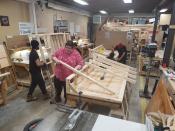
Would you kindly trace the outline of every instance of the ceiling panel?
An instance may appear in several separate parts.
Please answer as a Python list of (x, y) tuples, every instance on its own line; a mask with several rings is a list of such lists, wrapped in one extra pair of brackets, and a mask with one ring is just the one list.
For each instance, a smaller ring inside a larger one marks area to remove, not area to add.
[(61, 2), (65, 4), (78, 7), (82, 9), (84, 9), (93, 13), (98, 13), (100, 9), (101, 10), (103, 9), (110, 13), (127, 13), (129, 9), (134, 9), (136, 13), (152, 13), (153, 9), (159, 4), (161, 0), (133, 0), (133, 3), (131, 4), (127, 4), (123, 3), (123, 0), (85, 0), (90, 4), (87, 6), (82, 6), (72, 1), (74, 0), (54, 0), (60, 2)]

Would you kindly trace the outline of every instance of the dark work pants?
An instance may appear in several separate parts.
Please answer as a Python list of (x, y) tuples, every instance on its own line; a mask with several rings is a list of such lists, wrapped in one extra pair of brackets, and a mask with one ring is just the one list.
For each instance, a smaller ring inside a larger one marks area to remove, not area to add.
[(119, 61), (120, 63), (125, 64), (126, 64), (126, 59), (121, 59), (123, 60)]
[(63, 88), (64, 88), (64, 98), (67, 99), (66, 94), (66, 82), (64, 81), (59, 80), (58, 78), (54, 77), (54, 83), (56, 92), (56, 96), (59, 97), (61, 97), (61, 93)]
[(41, 73), (31, 73), (31, 79), (32, 79), (30, 88), (29, 89), (28, 96), (32, 95), (37, 85), (39, 85), (40, 90), (41, 88), (42, 94), (47, 94), (45, 83)]

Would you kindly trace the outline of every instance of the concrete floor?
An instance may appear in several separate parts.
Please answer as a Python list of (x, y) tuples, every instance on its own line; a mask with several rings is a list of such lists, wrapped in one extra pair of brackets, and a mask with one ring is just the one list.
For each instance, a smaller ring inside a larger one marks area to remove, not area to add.
[[(29, 122), (34, 119), (41, 118), (43, 118), (48, 115), (55, 110), (56, 106), (55, 105), (51, 105), (49, 104), (49, 100), (45, 101), (41, 98), (42, 97), (39, 89), (37, 89), (35, 95), (40, 97), (40, 98), (39, 100), (34, 102), (28, 103), (25, 100), (27, 92), (27, 89), (24, 89), (23, 91), (16, 96), (11, 100), (10, 100), (6, 106), (2, 107), (0, 107), (0, 131), (22, 131), (25, 125)], [(136, 84), (133, 88), (129, 103), (129, 120), (135, 122), (144, 123), (144, 111), (148, 102), (148, 100), (140, 98), (139, 95), (139, 90), (144, 88), (145, 78), (140, 76), (137, 77), (138, 80)], [(104, 107), (95, 106), (90, 109), (91, 111), (102, 114), (107, 115), (109, 111), (109, 109)], [(151, 91), (154, 84), (154, 79), (151, 79), (150, 82), (149, 87)]]

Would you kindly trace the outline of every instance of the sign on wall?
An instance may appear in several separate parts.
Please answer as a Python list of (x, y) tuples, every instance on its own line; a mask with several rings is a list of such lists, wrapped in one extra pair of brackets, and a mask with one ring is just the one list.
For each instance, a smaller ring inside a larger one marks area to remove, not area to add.
[(33, 24), (32, 23), (24, 22), (19, 22), (19, 27), (20, 35), (27, 35), (32, 34), (33, 30)]

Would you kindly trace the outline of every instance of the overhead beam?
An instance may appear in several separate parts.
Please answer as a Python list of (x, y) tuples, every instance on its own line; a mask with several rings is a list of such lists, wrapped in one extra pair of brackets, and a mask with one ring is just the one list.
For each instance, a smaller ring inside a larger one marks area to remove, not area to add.
[(155, 41), (157, 29), (159, 17), (160, 15), (159, 16), (159, 12), (158, 8), (156, 8), (155, 13), (155, 19), (153, 31), (152, 38), (152, 42), (154, 42)]
[(86, 16), (90, 17), (91, 16), (90, 12), (80, 9), (79, 9), (75, 7), (70, 7), (66, 5), (59, 2), (56, 2), (52, 0), (49, 0), (48, 3), (48, 7), (53, 9), (62, 11), (67, 12), (73, 13)]

